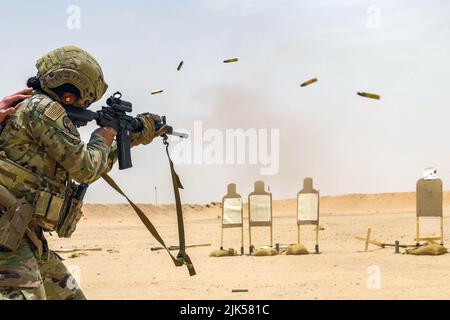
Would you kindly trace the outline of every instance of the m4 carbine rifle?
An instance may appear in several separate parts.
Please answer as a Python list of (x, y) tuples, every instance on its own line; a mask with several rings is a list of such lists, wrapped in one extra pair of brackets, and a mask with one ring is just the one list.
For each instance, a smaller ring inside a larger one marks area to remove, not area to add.
[[(138, 132), (143, 130), (143, 125), (140, 120), (127, 114), (132, 111), (132, 103), (121, 99), (122, 96), (120, 92), (117, 92), (107, 99), (107, 106), (103, 106), (101, 110), (95, 111), (91, 111), (86, 109), (82, 109), (66, 105), (64, 106), (70, 119), (78, 127), (87, 125), (88, 122), (95, 120), (100, 127), (111, 127), (117, 131), (117, 135), (116, 140), (117, 144), (119, 168), (121, 170), (132, 167), (131, 152), (130, 153), (131, 132)], [(155, 115), (155, 126), (157, 131), (163, 127), (166, 134), (177, 136), (181, 138), (187, 138), (187, 134), (175, 132), (172, 127), (167, 125), (165, 116), (160, 117)]]
[[(126, 114), (132, 111), (132, 104), (121, 99), (121, 92), (117, 92), (107, 99), (107, 106), (103, 106), (102, 109), (95, 112), (70, 106), (64, 106), (69, 117), (77, 127), (84, 126), (89, 122), (95, 120), (100, 127), (111, 127), (117, 131), (116, 139), (118, 155), (119, 169), (126, 169), (132, 167), (130, 148), (131, 136), (131, 132), (139, 132), (144, 129), (142, 122), (138, 119)], [(132, 201), (127, 196), (107, 173), (103, 173), (102, 177), (109, 185), (126, 198), (141, 220), (146, 227), (159, 243), (166, 249), (176, 266), (186, 265), (191, 276), (195, 274), (195, 269), (186, 251), (183, 217), (181, 202), (179, 192), (183, 187), (178, 176), (175, 171), (174, 166), (169, 154), (167, 135), (173, 135), (182, 138), (188, 138), (187, 134), (175, 132), (172, 127), (167, 125), (165, 116), (160, 117), (155, 115), (154, 118), (156, 132), (164, 127), (164, 133), (163, 138), (170, 166), (176, 206), (178, 225), (179, 243), (178, 247), (179, 251), (176, 258), (172, 255), (159, 234), (153, 225), (142, 210)], [(86, 193), (87, 185), (82, 184), (83, 193)]]

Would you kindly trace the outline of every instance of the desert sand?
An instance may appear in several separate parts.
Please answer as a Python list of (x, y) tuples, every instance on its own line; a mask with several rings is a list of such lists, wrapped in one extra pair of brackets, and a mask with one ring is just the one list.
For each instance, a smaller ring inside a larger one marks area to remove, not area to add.
[[(60, 254), (70, 268), (79, 271), (81, 287), (89, 299), (446, 299), (450, 298), (450, 254), (439, 256), (415, 256), (395, 253), (393, 248), (381, 249), (370, 245), (369, 252), (363, 252), (364, 243), (353, 238), (358, 235), (365, 236), (368, 227), (372, 227), (372, 238), (385, 242), (399, 241), (405, 244), (414, 244), (415, 228), (415, 193), (391, 193), (393, 194), (352, 195), (321, 197), (320, 255), (256, 257), (245, 256), (210, 258), (209, 253), (220, 246), (220, 204), (198, 205), (184, 205), (187, 244), (211, 243), (211, 247), (192, 248), (188, 250), (198, 274), (190, 278), (185, 267), (175, 267), (165, 251), (151, 251), (150, 247), (159, 245), (148, 232), (128, 205), (114, 205), (88, 204), (84, 206), (84, 216), (71, 239), (59, 239), (54, 235), (48, 237), (52, 249), (99, 247), (103, 251), (88, 251), (72, 257), (72, 253)], [(274, 242), (286, 244), (296, 242), (296, 200), (274, 200), (273, 220), (274, 226)], [(178, 245), (176, 216), (173, 204), (157, 206), (143, 204), (139, 205), (155, 225), (168, 245)], [(368, 289), (368, 268), (373, 265), (379, 266), (381, 273), (381, 289)], [(240, 229), (227, 229), (225, 233), (225, 247), (240, 248)], [(304, 227), (302, 243), (313, 253), (314, 247), (314, 227)], [(263, 245), (268, 243), (268, 229), (258, 228), (252, 233), (256, 245)], [(444, 192), (444, 217), (450, 208), (450, 192)], [(245, 228), (245, 250), (248, 254), (248, 234)], [(450, 230), (450, 220), (445, 220), (444, 232)], [(243, 293), (232, 293), (232, 289), (249, 289)]]

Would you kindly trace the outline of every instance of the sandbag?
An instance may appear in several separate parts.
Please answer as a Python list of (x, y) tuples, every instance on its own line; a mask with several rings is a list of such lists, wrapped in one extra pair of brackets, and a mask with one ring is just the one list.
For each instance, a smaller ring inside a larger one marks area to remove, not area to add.
[(305, 246), (299, 243), (297, 243), (289, 246), (286, 251), (286, 255), (302, 255), (309, 254), (309, 253)]
[(406, 249), (406, 253), (408, 254), (417, 255), (441, 255), (445, 253), (447, 253), (447, 249), (443, 246), (439, 244), (432, 242), (428, 242), (428, 244), (424, 246), (418, 247), (416, 248)]
[(252, 256), (270, 256), (277, 255), (278, 253), (276, 249), (269, 247), (262, 247), (257, 249), (256, 249), (252, 252)]
[(227, 249), (229, 250), (213, 250), (215, 251), (211, 252), (210, 257), (220, 257), (231, 256), (235, 256), (237, 255), (237, 251), (232, 248)]

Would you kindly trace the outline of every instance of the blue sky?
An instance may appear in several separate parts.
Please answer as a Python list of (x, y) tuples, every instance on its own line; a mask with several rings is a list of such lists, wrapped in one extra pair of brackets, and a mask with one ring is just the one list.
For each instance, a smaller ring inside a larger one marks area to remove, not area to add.
[[(436, 166), (448, 189), (450, 185), (449, 103), (450, 99), (450, 1), (297, 1), (293, 0), (101, 1), (55, 1), (18, 1), (1, 3), (0, 37), (0, 96), (22, 87), (28, 77), (35, 74), (34, 61), (47, 51), (66, 44), (74, 44), (92, 53), (102, 65), (109, 87), (108, 95), (119, 89), (134, 105), (136, 113), (148, 111), (165, 115), (177, 127), (191, 129), (195, 120), (202, 120), (205, 128), (255, 128), (280, 129), (280, 172), (275, 176), (260, 177), (258, 165), (178, 165), (186, 189), (182, 195), (184, 201), (200, 203), (219, 200), (225, 192), (227, 183), (235, 181), (242, 196), (249, 193), (255, 180), (262, 179), (271, 186), (275, 199), (294, 197), (304, 177), (311, 176), (323, 194), (412, 191), (425, 166)], [(172, 202), (170, 178), (162, 143), (157, 141), (151, 145), (133, 150), (134, 167), (128, 171), (114, 170), (112, 174), (135, 200), (153, 203), (153, 188), (158, 185), (160, 202)], [(92, 202), (121, 202), (103, 181), (92, 186), (88, 199)], [(68, 5), (78, 5), (81, 10), (81, 30), (69, 30), (66, 26)], [(380, 29), (367, 28), (373, 7), (380, 11)], [(369, 100), (356, 96), (356, 90), (381, 93), (381, 101)], [(300, 88), (299, 83), (312, 77), (319, 77), (319, 82), (311, 87)], [(221, 60), (237, 56), (240, 62), (225, 66)], [(165, 89), (164, 95), (150, 96), (150, 90)], [(80, 130), (86, 140), (94, 126)], [(175, 70), (180, 59), (186, 63), (180, 73)]]

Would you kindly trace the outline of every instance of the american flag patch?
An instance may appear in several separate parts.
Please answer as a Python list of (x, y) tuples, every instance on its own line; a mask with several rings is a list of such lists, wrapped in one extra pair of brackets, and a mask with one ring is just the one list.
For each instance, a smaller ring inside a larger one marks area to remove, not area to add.
[(65, 112), (65, 109), (57, 103), (52, 103), (52, 104), (43, 114), (52, 120), (55, 121)]

